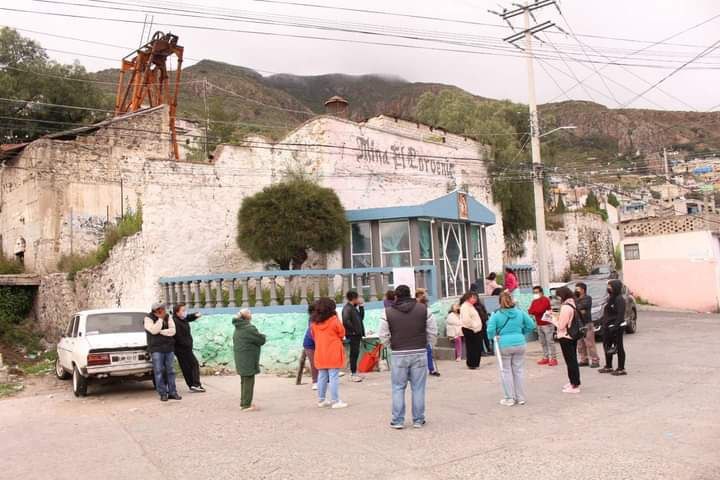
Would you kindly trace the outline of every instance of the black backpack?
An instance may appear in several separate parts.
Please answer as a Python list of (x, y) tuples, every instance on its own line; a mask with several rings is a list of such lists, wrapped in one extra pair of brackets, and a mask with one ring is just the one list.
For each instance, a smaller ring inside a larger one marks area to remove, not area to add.
[(572, 319), (567, 328), (567, 332), (570, 337), (574, 340), (579, 340), (585, 337), (587, 331), (588, 325), (583, 325), (580, 313), (574, 305), (566, 304), (573, 308), (574, 314)]

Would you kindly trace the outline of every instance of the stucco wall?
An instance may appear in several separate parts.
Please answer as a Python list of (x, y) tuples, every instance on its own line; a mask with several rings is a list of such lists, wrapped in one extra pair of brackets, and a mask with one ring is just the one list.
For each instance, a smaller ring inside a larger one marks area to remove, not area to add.
[[(707, 231), (625, 238), (622, 242), (623, 266), (623, 279), (632, 292), (653, 304), (664, 307), (687, 309), (703, 312), (717, 312), (720, 300), (720, 246), (718, 238)], [(638, 244), (640, 255), (639, 260), (627, 260), (624, 255), (624, 247), (628, 244)]]

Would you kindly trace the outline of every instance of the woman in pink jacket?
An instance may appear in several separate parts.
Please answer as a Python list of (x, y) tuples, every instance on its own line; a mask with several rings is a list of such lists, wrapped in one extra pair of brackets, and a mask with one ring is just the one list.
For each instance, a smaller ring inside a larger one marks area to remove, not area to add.
[(567, 287), (561, 287), (555, 292), (562, 302), (558, 318), (553, 322), (557, 328), (557, 338), (560, 344), (562, 352), (566, 365), (569, 379), (569, 383), (563, 387), (563, 393), (574, 394), (580, 393), (580, 372), (577, 357), (577, 341), (572, 339), (567, 332), (569, 326), (574, 317), (576, 309), (572, 291)]
[(511, 293), (512, 293), (517, 289), (519, 285), (517, 277), (513, 269), (509, 267), (505, 267), (504, 284), (504, 288)]

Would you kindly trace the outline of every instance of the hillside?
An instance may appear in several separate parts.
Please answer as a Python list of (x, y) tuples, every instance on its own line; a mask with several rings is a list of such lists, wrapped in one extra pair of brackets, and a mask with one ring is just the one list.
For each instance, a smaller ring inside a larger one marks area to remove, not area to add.
[[(251, 69), (209, 60), (204, 60), (184, 70), (179, 105), (179, 115), (197, 119), (205, 119), (204, 86), (199, 80), (207, 79), (210, 85), (207, 96), (211, 119), (237, 123), (238, 127), (231, 135), (236, 139), (249, 132), (261, 133), (272, 138), (280, 138), (290, 130), (312, 116), (323, 112), (325, 99), (339, 94), (350, 102), (350, 118), (358, 121), (383, 113), (414, 119), (417, 103), (423, 93), (450, 90), (467, 93), (457, 87), (433, 83), (411, 83), (400, 78), (377, 75), (354, 76), (341, 74), (310, 76), (281, 74), (265, 77)], [(585, 101), (568, 101), (539, 106), (544, 130), (563, 125), (574, 125), (579, 128), (555, 137), (551, 150), (556, 161), (585, 155), (609, 159), (624, 155), (656, 156), (663, 147), (689, 152), (720, 148), (720, 113), (704, 113), (639, 109), (610, 109), (602, 105)], [(97, 78), (107, 81), (116, 81), (118, 70), (104, 70), (93, 75)], [(107, 96), (114, 96), (114, 88), (107, 86)], [(489, 101), (493, 100), (471, 95), (473, 99)]]

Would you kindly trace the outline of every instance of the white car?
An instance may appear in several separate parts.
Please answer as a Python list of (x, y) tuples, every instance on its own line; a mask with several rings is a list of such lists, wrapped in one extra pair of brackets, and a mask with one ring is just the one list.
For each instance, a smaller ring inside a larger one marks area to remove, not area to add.
[(143, 323), (147, 313), (134, 310), (106, 309), (82, 311), (75, 314), (70, 321), (66, 331), (57, 346), (58, 357), (56, 361), (55, 371), (58, 378), (67, 380), (72, 377), (73, 392), (77, 396), (86, 396), (88, 384), (91, 379), (103, 379), (113, 377), (128, 377), (140, 380), (152, 380), (152, 367), (151, 358), (147, 350), (146, 334)]

